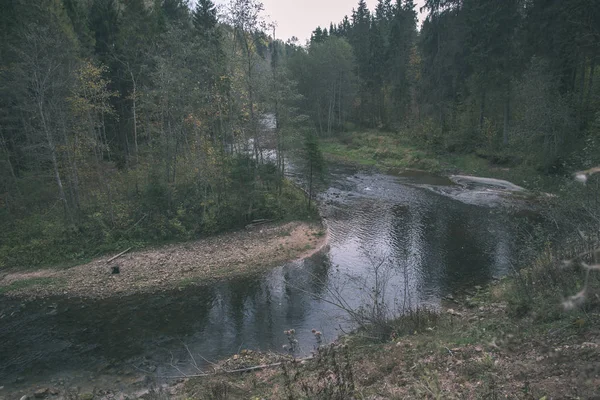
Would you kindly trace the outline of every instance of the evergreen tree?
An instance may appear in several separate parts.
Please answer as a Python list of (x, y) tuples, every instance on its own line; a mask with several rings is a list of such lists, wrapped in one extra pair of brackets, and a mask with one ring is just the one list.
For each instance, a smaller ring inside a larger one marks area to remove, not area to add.
[(317, 180), (322, 179), (325, 168), (325, 162), (319, 143), (318, 138), (314, 131), (309, 130), (305, 133), (304, 142), (304, 146), (303, 150), (304, 154), (303, 158), (305, 162), (305, 172), (308, 183), (308, 209), (311, 209), (312, 205), (312, 201), (314, 196), (315, 184)]
[(95, 40), (89, 28), (88, 16), (86, 12), (85, 4), (77, 0), (63, 0), (64, 7), (71, 21), (71, 23), (77, 35), (79, 44), (85, 53), (89, 54), (93, 49)]
[(218, 21), (217, 14), (217, 10), (215, 5), (212, 0), (198, 0), (197, 4), (192, 16), (194, 25), (197, 31), (204, 35), (209, 35), (213, 32), (217, 25)]
[(189, 15), (189, 9), (188, 5), (187, 0), (162, 0), (161, 9), (164, 15), (168, 21), (173, 22), (185, 22)]
[(333, 24), (333, 22), (330, 23), (329, 34), (333, 36), (338, 36), (338, 31), (336, 25)]
[(359, 117), (362, 122), (372, 120), (369, 114), (373, 111), (372, 106), (372, 92), (373, 78), (371, 68), (371, 62), (370, 58), (371, 54), (370, 46), (371, 42), (370, 34), (371, 24), (371, 16), (366, 4), (365, 0), (359, 0), (357, 9), (353, 11), (351, 30), (349, 34), (349, 39), (354, 51), (357, 63), (358, 76), (361, 83), (360, 91), (364, 106), (359, 110)]
[(324, 40), (325, 39), (322, 28), (319, 26), (312, 32), (311, 36), (311, 40), (310, 38), (311, 43), (322, 43)]
[(110, 54), (115, 47), (120, 27), (117, 2), (114, 0), (93, 0), (89, 15), (90, 30), (95, 34), (95, 54), (98, 55), (102, 62), (107, 63), (110, 61)]

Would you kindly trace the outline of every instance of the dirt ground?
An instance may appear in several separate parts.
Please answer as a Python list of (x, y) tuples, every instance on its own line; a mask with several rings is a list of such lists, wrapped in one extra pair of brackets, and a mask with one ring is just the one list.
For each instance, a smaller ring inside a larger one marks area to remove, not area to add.
[[(100, 298), (142, 292), (166, 290), (194, 284), (205, 284), (211, 281), (258, 272), (285, 262), (310, 256), (325, 246), (327, 242), (326, 231), (321, 225), (301, 222), (293, 222), (281, 225), (266, 225), (191, 242), (127, 253), (111, 262), (106, 262), (113, 256), (107, 256), (82, 265), (66, 269), (47, 269), (30, 272), (16, 272), (0, 277), (0, 293), (11, 296), (34, 298), (57, 295)], [(119, 274), (112, 274), (112, 267), (119, 267)]]

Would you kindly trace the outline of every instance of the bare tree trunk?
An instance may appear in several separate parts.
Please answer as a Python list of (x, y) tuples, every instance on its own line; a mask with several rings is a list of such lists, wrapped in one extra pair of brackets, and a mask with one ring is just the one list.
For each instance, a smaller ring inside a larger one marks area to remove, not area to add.
[(484, 120), (485, 116), (486, 96), (486, 92), (485, 88), (483, 88), (481, 93), (480, 104), (479, 126), (479, 131), (482, 132), (483, 130)]
[[(96, 159), (96, 169), (98, 177), (100, 184), (104, 187), (108, 199), (109, 213), (112, 225), (114, 228), (115, 224), (114, 209), (112, 198), (112, 194), (111, 190), (110, 185), (106, 179), (102, 170), (102, 166), (103, 150), (98, 144), (95, 151)], [(104, 135), (100, 128), (96, 129), (93, 123), (93, 119), (90, 113), (88, 111), (88, 117), (90, 128), (95, 134), (97, 143), (102, 143), (103, 137)]]
[[(66, 152), (68, 165), (69, 166), (70, 174), (68, 175), (70, 184), (69, 188), (71, 203), (76, 212), (80, 207), (79, 195), (78, 176), (77, 167), (75, 157), (76, 159), (76, 146), (72, 145), (70, 153), (69, 151)], [(63, 133), (63, 140), (66, 145), (66, 148), (69, 148), (69, 143), (66, 128), (63, 123), (62, 131)], [(75, 142), (78, 138), (75, 136)]]
[(111, 161), (110, 147), (109, 146), (106, 133), (104, 112), (102, 112), (101, 115), (102, 130), (101, 131), (102, 135), (102, 139), (107, 152), (109, 162), (110, 161)]
[(320, 101), (317, 110), (317, 118), (319, 126), (319, 131), (321, 135), (323, 132), (322, 122), (321, 113), (321, 108)]
[(330, 137), (332, 133), (332, 122), (333, 104), (333, 100), (330, 99), (330, 101), (328, 109), (327, 130), (327, 136)]
[(63, 204), (65, 216), (66, 221), (70, 224), (71, 220), (69, 209), (65, 194), (62, 181), (59, 170), (55, 147), (50, 138), (48, 138), (48, 144), (50, 148), (51, 154), (51, 158), (54, 172), (54, 176), (59, 192), (59, 198)]
[(504, 104), (504, 108), (503, 141), (503, 145), (508, 147), (509, 141), (509, 136), (510, 114), (510, 97), (511, 93), (510, 86), (510, 82), (507, 87), (507, 91)]
[(343, 74), (340, 74), (340, 80), (338, 94), (338, 127), (341, 131), (343, 129), (343, 125), (342, 106), (342, 94), (343, 78)]
[(577, 129), (580, 130), (583, 128), (583, 116), (584, 112), (583, 108), (584, 100), (584, 91), (586, 68), (587, 70), (586, 61), (587, 61), (584, 55), (582, 58), (579, 76), (579, 80), (578, 89), (579, 92), (577, 116)]
[[(75, 203), (76, 209), (80, 209), (80, 204), (79, 183), (78, 168), (76, 152), (73, 150), (72, 165), (73, 182), (75, 198)], [(76, 149), (78, 145), (78, 139), (75, 135), (74, 142), (74, 149)]]
[(591, 99), (593, 91), (594, 79), (596, 64), (597, 57), (593, 54), (591, 61), (590, 74), (588, 82), (588, 89), (585, 102), (585, 107), (584, 107), (586, 111), (590, 110)]
[(249, 42), (246, 32), (242, 32), (244, 40), (245, 49), (246, 53), (248, 86), (248, 91), (250, 112), (251, 122), (251, 126), (253, 138), (253, 143), (254, 153), (257, 162), (260, 162), (260, 151), (258, 126), (255, 113), (254, 106), (255, 105), (254, 98), (253, 72), (252, 53), (252, 49)]
[(134, 142), (134, 147), (136, 158), (136, 164), (139, 164), (138, 137), (137, 130), (137, 107), (136, 109), (137, 101), (137, 86), (134, 74), (130, 71), (133, 86), (132, 101), (133, 122)]
[(311, 209), (313, 193), (313, 164), (311, 159), (310, 163), (309, 180), (309, 192), (308, 207), (309, 211)]
[(1, 127), (0, 128), (0, 137), (1, 141), (0, 143), (3, 150), (5, 154), (6, 159), (6, 163), (8, 167), (11, 177), (13, 181), (13, 184), (18, 196), (21, 197), (20, 189), (19, 188), (18, 183), (11, 160), (10, 159), (10, 153), (6, 144), (6, 141), (3, 133)]
[[(437, 82), (440, 88), (441, 86), (441, 68), (439, 60), (440, 56), (441, 46), (440, 35), (439, 20), (439, 16), (437, 12), (434, 13), (435, 16), (436, 30), (437, 33), (436, 38), (436, 43), (437, 49), (435, 58), (437, 65)], [(444, 125), (444, 118), (443, 101), (442, 92), (438, 90), (438, 100), (439, 113), (440, 125), (443, 131)]]
[(113, 205), (113, 201), (112, 190), (110, 184), (111, 183), (106, 183), (108, 197), (109, 205), (109, 213), (111, 221), (112, 226), (115, 227), (116, 225), (114, 209)]
[(38, 100), (38, 109), (40, 114), (40, 118), (45, 135), (47, 144), (49, 149), (53, 168), (54, 176), (57, 186), (59, 194), (59, 198), (63, 205), (66, 223), (71, 223), (71, 218), (69, 208), (64, 189), (59, 169), (58, 161), (56, 153), (56, 149), (53, 138), (46, 121), (42, 100)]
[(168, 130), (167, 128), (168, 135), (165, 139), (165, 150), (166, 152), (164, 161), (165, 163), (165, 175), (167, 187), (167, 205), (168, 209), (171, 209), (172, 202), (171, 185), (170, 179), (171, 179), (170, 163), (171, 158), (170, 151), (170, 143), (172, 136), (171, 122), (169, 117), (167, 117), (167, 122)]

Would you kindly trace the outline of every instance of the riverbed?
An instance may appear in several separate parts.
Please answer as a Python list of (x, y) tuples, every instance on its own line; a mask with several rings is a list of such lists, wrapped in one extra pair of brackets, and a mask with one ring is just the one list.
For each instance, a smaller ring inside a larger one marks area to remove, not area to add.
[(324, 250), (306, 259), (287, 263), (257, 276), (221, 281), (208, 287), (192, 286), (152, 293), (145, 293), (100, 299), (58, 296), (27, 301), (0, 296), (0, 388), (0, 397), (13, 398), (36, 387), (79, 387), (80, 392), (102, 387), (123, 390), (165, 382), (172, 377), (197, 372), (196, 364), (202, 368), (245, 349), (281, 352), (288, 343), (284, 330), (294, 329), (298, 340), (297, 355), (309, 354), (316, 344), (312, 329), (321, 331), (326, 342), (354, 327), (347, 313), (335, 304), (342, 298), (346, 307), (356, 308), (367, 303), (375, 287), (382, 293), (388, 313), (401, 313), (417, 307), (439, 308), (444, 297), (482, 286), (508, 273), (521, 246), (517, 233), (528, 226), (530, 212), (528, 204), (501, 187), (475, 183), (461, 184), (447, 178), (414, 171), (391, 176), (344, 166), (331, 166), (328, 183), (319, 196), (321, 212), (328, 230), (329, 243)]

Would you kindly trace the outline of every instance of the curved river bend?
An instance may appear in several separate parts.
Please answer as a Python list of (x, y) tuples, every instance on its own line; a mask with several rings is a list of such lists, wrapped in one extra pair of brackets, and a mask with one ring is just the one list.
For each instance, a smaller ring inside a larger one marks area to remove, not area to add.
[(225, 358), (244, 349), (281, 351), (287, 340), (282, 331), (292, 328), (296, 330), (301, 352), (309, 352), (315, 344), (311, 329), (321, 330), (326, 340), (331, 340), (349, 326), (342, 311), (325, 300), (332, 291), (339, 291), (352, 306), (359, 306), (367, 294), (363, 291), (372, 284), (373, 266), (384, 262), (387, 301), (398, 310), (424, 305), (438, 308), (445, 295), (489, 282), (493, 278), (506, 274), (517, 251), (516, 230), (527, 220), (514, 211), (522, 209), (498, 191), (480, 185), (458, 186), (446, 178), (417, 173), (394, 176), (361, 172), (344, 167), (334, 167), (330, 173), (330, 187), (321, 194), (322, 213), (328, 225), (329, 245), (326, 250), (306, 260), (281, 266), (253, 279), (233, 280), (210, 287), (189, 287), (183, 290), (102, 300), (56, 298), (23, 303), (0, 296), (0, 386), (13, 389), (26, 386), (65, 380), (66, 384), (102, 384), (104, 379), (113, 386), (138, 379), (141, 374), (172, 375), (192, 370), (188, 351), (212, 361)]

